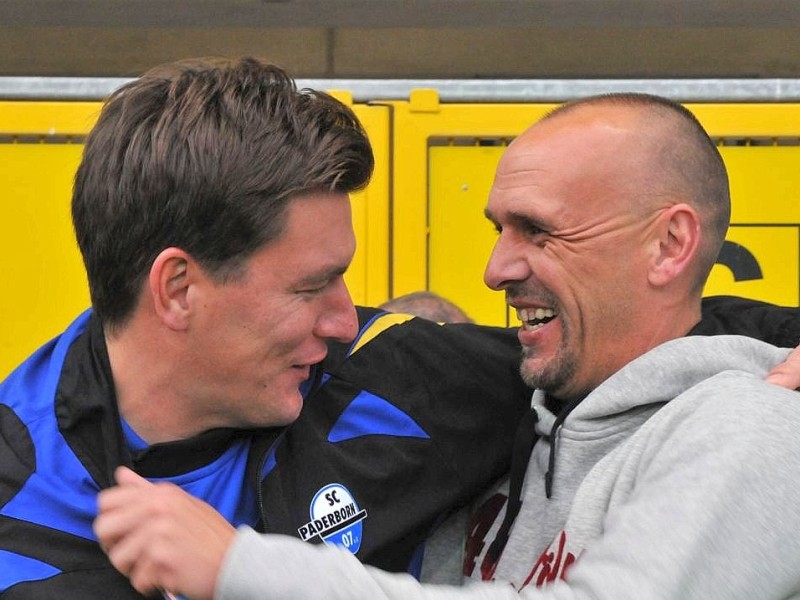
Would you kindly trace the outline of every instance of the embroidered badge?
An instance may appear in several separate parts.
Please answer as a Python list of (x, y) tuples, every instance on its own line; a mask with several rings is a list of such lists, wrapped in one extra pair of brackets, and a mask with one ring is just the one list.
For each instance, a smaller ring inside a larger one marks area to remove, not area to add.
[(362, 522), (367, 516), (367, 511), (360, 509), (349, 490), (340, 484), (333, 483), (324, 487), (316, 493), (310, 504), (310, 520), (297, 530), (302, 540), (309, 541), (319, 538), (326, 544), (344, 547), (355, 555), (360, 548), (362, 536)]

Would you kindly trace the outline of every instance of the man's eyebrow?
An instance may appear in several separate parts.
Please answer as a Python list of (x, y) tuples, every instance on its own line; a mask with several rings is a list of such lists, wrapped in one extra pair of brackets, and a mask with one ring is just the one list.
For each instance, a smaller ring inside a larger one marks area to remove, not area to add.
[[(508, 211), (510, 212), (504, 213), (506, 221), (519, 227), (531, 227), (529, 226), (541, 227), (542, 223), (523, 213)], [(491, 211), (488, 208), (484, 210), (484, 214), (487, 219), (494, 223), (499, 223)]]
[(347, 271), (349, 265), (335, 265), (325, 270), (319, 271), (306, 276), (296, 282), (297, 286), (307, 285), (325, 281), (342, 275)]

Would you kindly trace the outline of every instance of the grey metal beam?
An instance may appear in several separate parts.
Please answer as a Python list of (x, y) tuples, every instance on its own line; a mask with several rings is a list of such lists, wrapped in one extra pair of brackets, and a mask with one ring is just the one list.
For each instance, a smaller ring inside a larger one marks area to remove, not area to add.
[[(627, 91), (651, 93), (682, 101), (710, 102), (716, 101), (763, 102), (781, 102), (800, 101), (800, 79), (599, 79), (595, 80), (549, 79), (528, 79), (468, 80), (446, 79), (297, 79), (298, 86), (324, 90), (345, 90), (351, 92), (356, 102), (408, 99), (412, 90), (423, 88), (436, 89), (442, 102), (552, 102), (601, 93)], [(123, 78), (21, 77), (0, 77), (0, 99), (65, 100), (100, 100), (131, 79)]]

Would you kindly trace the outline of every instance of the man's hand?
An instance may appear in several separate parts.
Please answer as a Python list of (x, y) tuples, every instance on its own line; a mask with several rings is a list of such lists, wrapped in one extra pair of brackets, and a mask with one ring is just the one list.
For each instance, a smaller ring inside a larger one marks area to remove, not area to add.
[(787, 360), (773, 368), (767, 376), (765, 381), (790, 389), (796, 389), (800, 388), (800, 345), (787, 358)]
[(164, 590), (198, 600), (211, 599), (224, 556), (235, 535), (235, 529), (209, 505), (191, 496), (171, 483), (150, 483), (125, 467), (119, 467), (115, 474), (118, 485), (100, 493), (98, 499), (98, 516), (94, 523), (94, 531), (113, 565), (129, 578), (134, 588), (141, 593), (148, 594)]

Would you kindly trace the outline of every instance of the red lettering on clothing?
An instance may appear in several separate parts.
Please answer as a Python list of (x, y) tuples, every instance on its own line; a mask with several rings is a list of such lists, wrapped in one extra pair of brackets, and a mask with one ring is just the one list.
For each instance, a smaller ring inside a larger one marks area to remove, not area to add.
[[(496, 493), (480, 506), (471, 518), (465, 548), (465, 556), (463, 564), (463, 574), (468, 577), (472, 575), (476, 565), (476, 561), (486, 545), (485, 538), (492, 525), (496, 520), (507, 500), (507, 495)], [(481, 565), (482, 578), (486, 579), (491, 577), (484, 577), (484, 565)], [(492, 567), (491, 573), (495, 572)]]
[[(564, 579), (569, 568), (576, 560), (575, 555), (570, 552), (565, 552), (566, 542), (566, 533), (562, 531), (555, 542), (546, 550), (542, 553), (520, 589), (525, 589), (533, 580), (536, 587), (541, 587), (546, 583), (554, 582), (557, 578)], [(556, 548), (552, 549), (554, 544), (556, 544)]]

